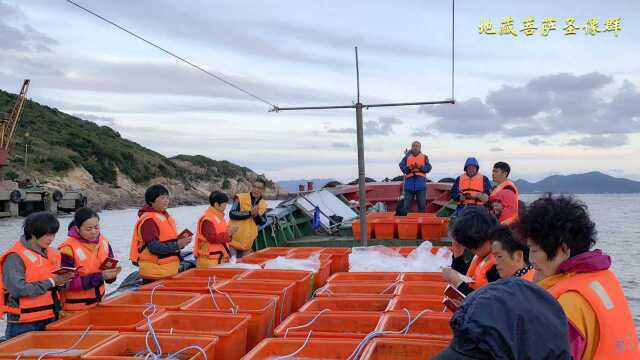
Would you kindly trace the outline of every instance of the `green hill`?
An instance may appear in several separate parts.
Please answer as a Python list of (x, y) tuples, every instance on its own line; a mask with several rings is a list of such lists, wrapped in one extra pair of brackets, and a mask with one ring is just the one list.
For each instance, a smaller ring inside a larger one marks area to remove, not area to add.
[[(227, 161), (216, 161), (200, 155), (196, 156), (179, 155), (173, 158), (169, 158), (124, 138), (116, 131), (106, 126), (100, 126), (92, 122), (86, 121), (33, 101), (29, 100), (25, 103), (20, 123), (14, 138), (15, 142), (10, 152), (10, 164), (5, 171), (5, 177), (12, 180), (33, 175), (45, 178), (49, 175), (61, 175), (76, 167), (82, 167), (90, 173), (97, 184), (117, 185), (117, 169), (136, 183), (141, 184), (158, 177), (180, 180), (188, 190), (191, 181), (208, 181), (214, 178), (239, 180), (245, 178), (250, 169), (236, 165)], [(16, 96), (0, 89), (0, 111), (10, 112)], [(28, 143), (28, 169), (24, 167), (25, 147)]]

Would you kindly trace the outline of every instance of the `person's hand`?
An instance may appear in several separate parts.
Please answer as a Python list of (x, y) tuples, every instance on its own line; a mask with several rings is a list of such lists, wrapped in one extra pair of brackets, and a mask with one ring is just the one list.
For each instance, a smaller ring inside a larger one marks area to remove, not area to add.
[(496, 216), (498, 216), (502, 214), (504, 208), (501, 202), (496, 202), (492, 204), (493, 212)]
[(114, 280), (122, 269), (121, 267), (115, 267), (117, 268), (103, 270), (102, 273), (102, 275), (103, 279), (108, 281), (110, 280)]
[(62, 274), (58, 274), (53, 277), (53, 280), (56, 286), (59, 286), (64, 284), (71, 280), (74, 277), (75, 273), (71, 271)]
[(239, 225), (235, 224), (232, 225), (231, 224), (228, 230), (229, 235), (234, 235), (239, 229)]
[(191, 242), (192, 238), (192, 236), (187, 236), (185, 237), (180, 238), (177, 240), (177, 244), (179, 248), (179, 249), (183, 249), (185, 247)]
[(442, 271), (443, 276), (447, 282), (456, 288), (460, 285), (463, 281), (459, 275), (458, 272), (450, 268), (443, 268)]
[(259, 212), (257, 207), (253, 207), (251, 210), (251, 216), (254, 217), (258, 216)]
[(465, 250), (464, 246), (457, 242), (458, 241), (453, 240), (452, 242), (451, 249), (453, 253), (454, 258), (457, 258), (463, 255)]
[(462, 193), (459, 195), (460, 201), (463, 201), (467, 199), (466, 195), (463, 193)]
[(488, 195), (484, 193), (480, 193), (475, 196), (476, 199), (483, 203), (486, 203), (489, 199), (489, 195)]

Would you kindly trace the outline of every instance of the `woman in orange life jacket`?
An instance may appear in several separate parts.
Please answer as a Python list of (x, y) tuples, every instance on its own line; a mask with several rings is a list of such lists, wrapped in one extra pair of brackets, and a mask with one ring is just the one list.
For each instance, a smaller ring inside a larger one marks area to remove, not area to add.
[[(497, 220), (485, 207), (471, 206), (463, 209), (460, 214), (455, 220), (451, 232), (453, 243), (452, 247), (453, 253), (452, 268), (443, 268), (443, 275), (449, 284), (455, 287), (461, 292), (466, 295), (470, 294), (473, 290), (500, 279), (495, 263), (495, 259), (491, 253), (491, 243), (490, 234), (497, 224)], [(465, 248), (473, 252), (474, 256), (469, 264), (465, 259)], [(459, 273), (465, 274), (474, 280), (472, 283), (467, 283), (460, 277)]]
[(586, 206), (572, 197), (547, 195), (535, 201), (526, 208), (519, 221), (520, 231), (527, 240), (530, 251), (530, 260), (536, 272), (535, 280), (539, 286), (546, 289), (558, 300), (565, 312), (569, 325), (569, 343), (575, 360), (603, 359), (640, 359), (640, 353), (636, 331), (630, 309), (619, 281), (610, 268), (612, 259), (600, 250), (590, 250), (596, 243), (596, 226), (591, 220)]
[(209, 200), (210, 206), (200, 218), (197, 224), (196, 237), (196, 241), (194, 245), (194, 254), (197, 259), (196, 268), (209, 268), (214, 267), (222, 263), (227, 263), (231, 256), (228, 244), (231, 240), (231, 236), (239, 229), (238, 225), (233, 225), (229, 227), (225, 219), (225, 211), (229, 199), (227, 195), (218, 191), (210, 193)]
[(43, 331), (48, 324), (57, 319), (60, 308), (57, 291), (57, 287), (63, 285), (72, 278), (73, 272), (68, 272), (58, 276), (52, 272), (60, 268), (60, 255), (57, 250), (50, 246), (59, 228), (59, 223), (53, 214), (46, 212), (38, 212), (29, 215), (23, 222), (23, 236), (0, 257), (0, 317), (7, 313), (7, 324), (5, 338), (9, 339), (29, 331)]
[(529, 250), (526, 244), (521, 241), (515, 235), (507, 225), (499, 225), (493, 229), (490, 235), (492, 243), (492, 254), (495, 258), (496, 268), (501, 278), (518, 277), (532, 282), (535, 274), (532, 265), (528, 262)]
[(58, 247), (62, 258), (62, 266), (69, 267), (81, 267), (62, 293), (62, 309), (66, 312), (83, 310), (100, 302), (105, 293), (105, 283), (113, 283), (121, 269), (120, 267), (109, 269), (101, 270), (100, 267), (106, 258), (114, 258), (114, 253), (108, 241), (100, 232), (99, 216), (94, 210), (85, 207), (77, 210), (72, 221), (69, 225), (67, 239)]

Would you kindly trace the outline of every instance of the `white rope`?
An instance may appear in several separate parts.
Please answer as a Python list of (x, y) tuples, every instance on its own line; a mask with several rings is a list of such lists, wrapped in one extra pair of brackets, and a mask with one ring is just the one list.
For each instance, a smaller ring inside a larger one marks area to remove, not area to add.
[(280, 356), (273, 358), (273, 360), (286, 360), (291, 359), (296, 356), (305, 348), (309, 341), (312, 334), (312, 330), (310, 330), (303, 344), (297, 350), (290, 354), (286, 355)]
[[(46, 352), (39, 356), (37, 360), (41, 360), (45, 357), (49, 355), (58, 355), (66, 353), (74, 349), (75, 347), (79, 345), (81, 341), (85, 338), (92, 326), (93, 325), (89, 325), (85, 330), (78, 340), (68, 348), (64, 350), (58, 351), (54, 351)], [(19, 359), (22, 355), (22, 354), (18, 354), (17, 359)]]
[(328, 309), (324, 309), (321, 311), (313, 318), (308, 322), (302, 325), (286, 328), (284, 338), (287, 338), (288, 334), (290, 330), (295, 330), (305, 328), (309, 326), (315, 322), (323, 313), (329, 312), (332, 310)]

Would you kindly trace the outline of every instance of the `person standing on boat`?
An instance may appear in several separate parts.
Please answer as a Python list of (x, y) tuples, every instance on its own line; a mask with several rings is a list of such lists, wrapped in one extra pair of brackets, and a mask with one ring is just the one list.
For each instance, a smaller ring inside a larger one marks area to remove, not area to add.
[(236, 194), (231, 210), (229, 214), (231, 226), (237, 225), (238, 229), (233, 235), (230, 244), (230, 249), (231, 255), (240, 258), (251, 252), (253, 244), (258, 234), (258, 227), (266, 223), (265, 213), (267, 209), (267, 203), (262, 198), (266, 185), (265, 179), (258, 179), (253, 182), (252, 190), (248, 193), (240, 193)]
[(58, 318), (60, 307), (58, 288), (68, 282), (75, 275), (72, 271), (59, 274), (53, 273), (61, 267), (61, 257), (59, 252), (50, 246), (59, 228), (59, 222), (53, 214), (46, 212), (31, 213), (23, 222), (23, 237), (4, 253), (0, 258), (0, 318), (7, 312), (7, 322), (5, 338), (9, 339), (30, 331), (43, 331), (47, 325)]
[(532, 282), (535, 274), (532, 266), (529, 262), (529, 250), (527, 245), (516, 238), (510, 228), (505, 225), (499, 225), (494, 228), (490, 234), (490, 238), (492, 242), (492, 254), (495, 259), (496, 269), (501, 278), (506, 278), (515, 276)]
[(200, 218), (197, 224), (196, 237), (196, 241), (194, 245), (194, 255), (197, 259), (196, 268), (210, 268), (229, 261), (230, 255), (228, 244), (231, 240), (231, 236), (238, 230), (238, 226), (234, 225), (229, 227), (225, 219), (225, 211), (229, 199), (227, 195), (218, 191), (210, 193), (209, 200), (210, 206)]
[(188, 235), (178, 238), (175, 220), (170, 215), (167, 211), (170, 200), (168, 189), (161, 185), (153, 185), (145, 191), (145, 206), (138, 211), (138, 220), (135, 225), (130, 250), (130, 261), (139, 267), (139, 275), (146, 283), (176, 275), (179, 271), (180, 259), (180, 251), (191, 242), (192, 236)]
[(492, 211), (500, 223), (506, 225), (512, 224), (518, 219), (519, 205), (519, 193), (516, 186), (508, 177), (510, 173), (510, 166), (505, 162), (498, 162), (494, 164), (492, 172), (492, 178), (498, 184), (491, 192), (490, 197), (490, 204)]
[(99, 216), (94, 210), (86, 207), (77, 210), (68, 228), (68, 238), (58, 247), (62, 258), (62, 266), (72, 268), (80, 267), (77, 272), (62, 293), (62, 310), (68, 312), (81, 311), (100, 302), (105, 294), (105, 283), (113, 283), (121, 269), (120, 267), (101, 269), (101, 265), (108, 258), (114, 258), (114, 253), (108, 241), (100, 232)]
[(547, 195), (530, 204), (519, 220), (519, 226), (522, 233), (527, 239), (530, 250), (530, 260), (536, 272), (534, 279), (540, 287), (548, 290), (560, 303), (568, 319), (569, 327), (569, 341), (574, 359), (579, 360), (604, 359), (638, 359), (640, 354), (636, 330), (630, 308), (619, 280), (611, 270), (611, 258), (598, 249), (591, 250), (596, 243), (596, 226), (591, 220), (586, 206), (572, 197)]
[[(451, 233), (453, 240), (452, 248), (453, 254), (452, 267), (442, 269), (445, 280), (461, 292), (466, 295), (483, 286), (500, 278), (496, 265), (496, 260), (492, 253), (491, 233), (498, 223), (495, 218), (485, 207), (473, 206), (464, 209), (459, 216), (455, 219)], [(465, 248), (470, 250), (474, 256), (469, 264), (465, 258)], [(464, 274), (473, 279), (472, 283), (465, 282), (458, 274)]]
[(426, 206), (426, 174), (430, 172), (432, 167), (426, 154), (421, 153), (421, 143), (415, 140), (411, 146), (411, 150), (407, 152), (405, 149), (405, 155), (399, 164), (399, 166), (404, 175), (404, 205), (405, 211), (409, 212), (411, 208), (411, 203), (416, 197), (418, 212), (424, 213)]
[(491, 184), (488, 178), (479, 172), (480, 165), (475, 157), (470, 157), (465, 160), (464, 169), (465, 173), (457, 177), (451, 189), (451, 198), (458, 203), (456, 213), (458, 213), (468, 206), (480, 206), (486, 204), (489, 199), (489, 195), (491, 190)]

